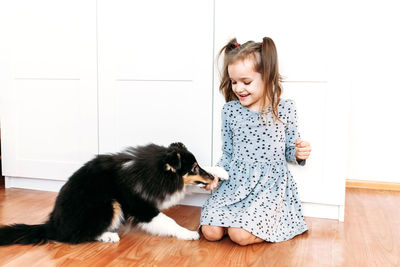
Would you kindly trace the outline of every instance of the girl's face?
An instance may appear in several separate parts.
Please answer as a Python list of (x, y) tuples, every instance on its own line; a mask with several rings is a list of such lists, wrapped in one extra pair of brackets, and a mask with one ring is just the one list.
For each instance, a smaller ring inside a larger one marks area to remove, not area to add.
[(261, 74), (254, 70), (254, 65), (252, 59), (245, 59), (243, 60), (239, 60), (228, 65), (228, 70), (229, 76), (231, 80), (232, 85), (232, 89), (242, 105), (254, 111), (260, 111), (262, 103), (262, 99), (264, 90), (264, 85)]

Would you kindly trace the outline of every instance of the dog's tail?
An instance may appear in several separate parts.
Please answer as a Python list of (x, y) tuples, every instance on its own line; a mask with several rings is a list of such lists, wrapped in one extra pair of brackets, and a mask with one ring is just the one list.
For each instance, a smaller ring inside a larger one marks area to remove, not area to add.
[(41, 244), (45, 243), (49, 240), (48, 235), (47, 224), (34, 225), (18, 224), (11, 225), (5, 226), (0, 227), (0, 246), (15, 244)]

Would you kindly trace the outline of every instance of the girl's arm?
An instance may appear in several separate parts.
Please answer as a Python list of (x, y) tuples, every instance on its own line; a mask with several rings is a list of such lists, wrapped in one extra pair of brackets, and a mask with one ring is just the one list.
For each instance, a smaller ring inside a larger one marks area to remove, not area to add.
[[(232, 158), (232, 133), (230, 127), (230, 118), (229, 116), (230, 112), (226, 103), (223, 108), (221, 113), (222, 121), (221, 133), (222, 137), (222, 151), (223, 153), (221, 157), (216, 166), (222, 168), (228, 172)], [(213, 182), (205, 187), (206, 190), (214, 190), (218, 185), (219, 180), (227, 180), (229, 176), (228, 177), (228, 173), (224, 174), (223, 177), (219, 177), (218, 174), (207, 168), (206, 167), (206, 171), (207, 171), (213, 174), (215, 178)], [(222, 173), (219, 170), (218, 173)], [(210, 168), (215, 168), (214, 166)]]
[(221, 129), (222, 139), (222, 151), (223, 153), (219, 161), (216, 165), (219, 166), (223, 168), (229, 173), (229, 169), (232, 158), (233, 147), (232, 142), (232, 134), (230, 126), (230, 111), (227, 104), (225, 104), (223, 108), (221, 113), (222, 123)]
[(298, 164), (302, 166), (306, 164), (306, 158), (302, 157), (300, 158), (296, 157), (296, 144), (297, 142), (297, 147), (305, 141), (301, 141), (299, 131), (298, 133), (297, 118), (297, 112), (295, 104), (293, 100), (287, 100), (285, 104), (285, 108), (287, 121), (285, 128), (286, 142), (286, 147), (285, 152), (286, 160), (291, 163)]

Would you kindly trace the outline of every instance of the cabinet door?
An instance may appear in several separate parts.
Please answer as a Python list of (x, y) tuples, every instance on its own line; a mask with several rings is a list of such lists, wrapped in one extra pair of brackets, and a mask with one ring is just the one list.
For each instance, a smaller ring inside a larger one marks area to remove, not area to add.
[[(302, 201), (312, 204), (324, 204), (323, 209), (327, 210), (330, 206), (341, 208), (344, 204), (344, 171), (346, 162), (338, 152), (346, 151), (345, 143), (346, 123), (344, 119), (346, 105), (340, 97), (345, 95), (341, 85), (337, 83), (333, 65), (335, 48), (331, 43), (332, 39), (330, 25), (331, 18), (329, 6), (319, 1), (309, 0), (299, 2), (291, 1), (273, 1), (263, 2), (252, 0), (247, 1), (246, 6), (234, 1), (223, 0), (216, 1), (215, 42), (217, 52), (230, 38), (237, 37), (239, 44), (250, 39), (260, 43), (264, 36), (272, 37), (277, 47), (281, 74), (284, 78), (282, 98), (295, 99), (299, 118), (299, 129), (304, 140), (310, 141), (313, 149), (311, 156), (304, 167), (290, 165), (291, 170), (299, 186), (299, 192)], [(221, 109), (223, 101), (219, 93), (215, 91), (215, 105), (217, 111)], [(216, 131), (214, 146), (215, 152), (220, 146), (220, 133)], [(216, 112), (214, 118), (214, 129), (218, 128), (220, 124), (220, 115)], [(332, 218), (339, 218), (344, 214), (337, 211), (332, 213)], [(314, 213), (307, 210), (306, 214), (322, 214), (318, 211)], [(219, 157), (218, 153), (214, 153), (214, 161)], [(219, 86), (217, 80), (214, 87)], [(319, 208), (318, 205), (311, 208)]]
[(200, 164), (211, 164), (212, 132), (213, 15), (213, 4), (212, 0), (202, 1), (187, 0), (159, 1), (110, 1), (100, 0), (98, 7), (99, 75), (99, 104), (100, 152), (116, 152), (128, 146), (143, 145), (149, 143), (165, 145), (178, 141), (182, 142), (194, 153)]
[(71, 173), (98, 152), (97, 117), (96, 54), (96, 1), (52, 1), (48, 0), (22, 1), (8, 1), (3, 7), (3, 21), (10, 25), (2, 39), (6, 61), (2, 63), (7, 72), (2, 82), (5, 87), (2, 111), (2, 128), (3, 174), (7, 176), (66, 180)]

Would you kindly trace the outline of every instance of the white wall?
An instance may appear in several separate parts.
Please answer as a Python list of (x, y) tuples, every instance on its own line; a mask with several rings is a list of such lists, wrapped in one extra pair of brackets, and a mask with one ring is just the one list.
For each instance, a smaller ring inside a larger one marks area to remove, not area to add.
[(399, 140), (400, 120), (399, 100), (400, 84), (399, 76), (400, 72), (400, 37), (398, 33), (400, 22), (398, 3), (393, 0), (384, 0), (382, 1), (345, 1), (338, 9), (343, 10), (337, 15), (338, 28), (342, 31), (337, 41), (341, 43), (341, 48), (343, 55), (343, 67), (346, 74), (345, 80), (349, 83), (349, 93), (342, 96), (350, 98), (351, 107), (349, 117), (349, 143), (348, 150), (342, 152), (348, 154), (347, 179), (355, 179), (377, 181), (400, 182), (400, 172), (396, 169), (399, 159), (400, 144)]

